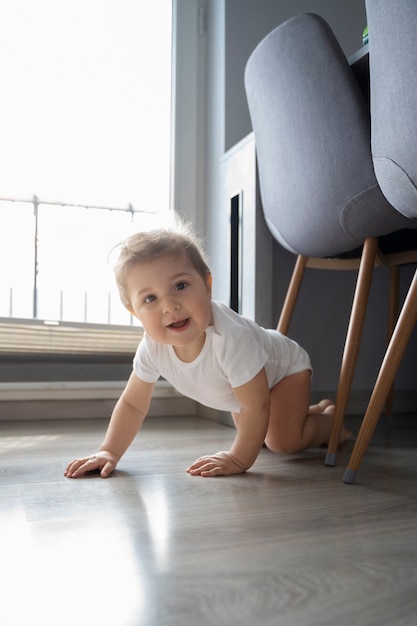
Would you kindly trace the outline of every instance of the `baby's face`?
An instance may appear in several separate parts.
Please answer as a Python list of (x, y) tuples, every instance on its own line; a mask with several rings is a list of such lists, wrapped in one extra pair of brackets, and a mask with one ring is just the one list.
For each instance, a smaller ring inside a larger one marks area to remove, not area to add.
[(211, 277), (205, 282), (185, 253), (171, 254), (136, 264), (127, 272), (126, 283), (126, 293), (131, 304), (129, 311), (139, 319), (148, 335), (157, 342), (172, 345), (180, 359), (187, 361), (194, 360), (204, 345), (206, 328), (211, 324)]

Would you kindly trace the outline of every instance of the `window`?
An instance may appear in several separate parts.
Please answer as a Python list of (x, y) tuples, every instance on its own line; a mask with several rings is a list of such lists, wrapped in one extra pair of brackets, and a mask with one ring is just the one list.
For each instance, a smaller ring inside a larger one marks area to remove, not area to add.
[(2, 115), (0, 119), (0, 260), (0, 316), (29, 317), (85, 322), (126, 324), (132, 321), (118, 300), (108, 259), (111, 248), (134, 230), (151, 227), (168, 219), (170, 187), (171, 47), (172, 0), (73, 0), (65, 4), (52, 0), (3, 0), (0, 4), (0, 40), (2, 100)]

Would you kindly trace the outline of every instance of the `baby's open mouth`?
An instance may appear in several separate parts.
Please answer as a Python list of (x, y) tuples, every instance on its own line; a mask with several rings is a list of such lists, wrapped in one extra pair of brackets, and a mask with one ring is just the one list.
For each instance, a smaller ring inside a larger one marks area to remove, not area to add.
[(186, 318), (186, 319), (170, 324), (169, 327), (175, 329), (180, 329), (185, 327), (188, 323), (189, 322), (189, 318)]

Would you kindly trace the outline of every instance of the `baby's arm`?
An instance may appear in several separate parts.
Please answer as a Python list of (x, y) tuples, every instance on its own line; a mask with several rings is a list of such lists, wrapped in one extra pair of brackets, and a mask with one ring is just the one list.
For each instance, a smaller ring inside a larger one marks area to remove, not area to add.
[(256, 459), (263, 444), (266, 436), (269, 420), (270, 392), (265, 371), (263, 368), (253, 379), (246, 384), (234, 389), (235, 395), (241, 407), (236, 423), (237, 432), (230, 451), (219, 452), (211, 456), (200, 457), (186, 470), (193, 475), (200, 475), (205, 477), (241, 473), (250, 468)]
[(99, 470), (102, 477), (106, 477), (113, 472), (118, 462), (133, 440), (140, 428), (147, 414), (152, 395), (154, 384), (147, 383), (139, 379), (133, 372), (124, 390), (113, 411), (107, 431), (99, 452), (82, 458), (73, 460), (67, 467), (64, 473), (66, 477), (77, 478), (90, 471)]

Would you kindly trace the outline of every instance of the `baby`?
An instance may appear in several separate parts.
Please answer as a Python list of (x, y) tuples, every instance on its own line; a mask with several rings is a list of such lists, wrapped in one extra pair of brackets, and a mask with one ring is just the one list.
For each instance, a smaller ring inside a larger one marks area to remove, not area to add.
[[(239, 315), (223, 304), (212, 300), (212, 276), (201, 248), (191, 234), (185, 231), (161, 229), (132, 235), (121, 247), (115, 275), (123, 305), (143, 324), (145, 333), (134, 358), (133, 371), (122, 394), (115, 407), (103, 442), (99, 451), (92, 455), (71, 461), (65, 471), (66, 477), (77, 478), (92, 470), (99, 470), (102, 478), (110, 475), (138, 432), (147, 414), (156, 381), (162, 376), (183, 394), (213, 408), (231, 412), (236, 428), (236, 434), (230, 450), (217, 452), (197, 459), (186, 469), (190, 474), (209, 477), (242, 473), (251, 467), (264, 443), (273, 452), (293, 453), (328, 442), (334, 405), (329, 399), (309, 406), (311, 367), (308, 355), (298, 344), (275, 330), (267, 330)], [(341, 442), (351, 434), (343, 429)]]

